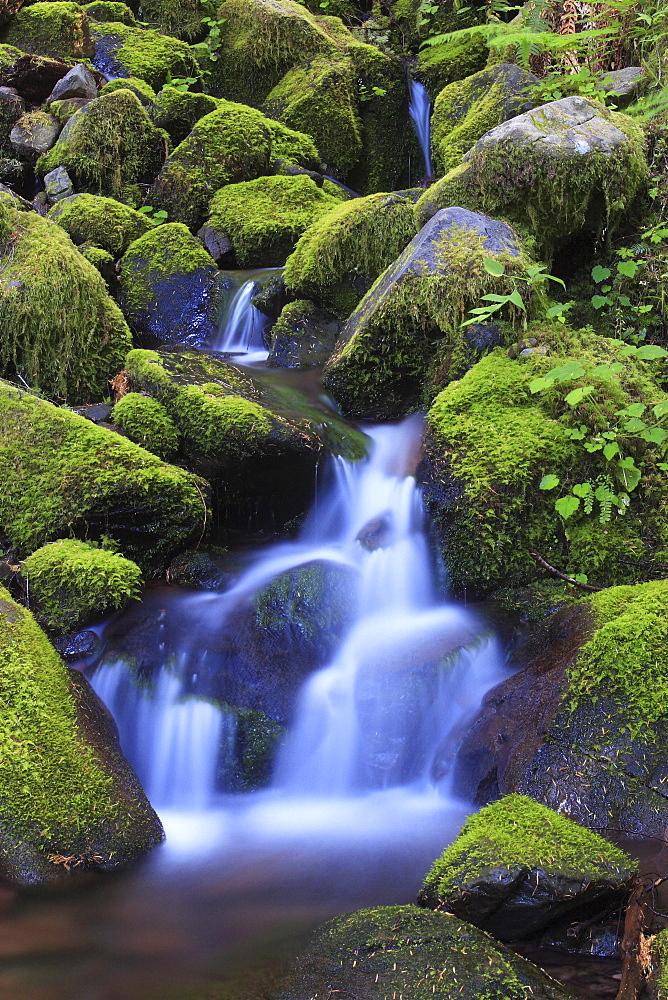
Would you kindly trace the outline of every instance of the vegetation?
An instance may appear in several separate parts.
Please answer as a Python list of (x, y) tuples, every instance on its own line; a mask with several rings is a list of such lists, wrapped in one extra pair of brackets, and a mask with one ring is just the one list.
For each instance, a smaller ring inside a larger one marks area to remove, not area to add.
[(91, 243), (109, 252), (117, 259), (126, 251), (130, 243), (139, 238), (151, 228), (151, 224), (145, 217), (128, 206), (112, 199), (83, 193), (61, 200), (51, 210), (48, 217), (67, 232), (75, 244)]

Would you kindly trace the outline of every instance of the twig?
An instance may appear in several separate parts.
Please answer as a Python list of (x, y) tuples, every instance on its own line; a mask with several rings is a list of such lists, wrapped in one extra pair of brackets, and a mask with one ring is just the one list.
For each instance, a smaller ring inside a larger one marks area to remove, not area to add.
[(198, 541), (195, 547), (196, 551), (198, 549), (205, 535), (207, 529), (208, 515), (208, 508), (202, 491), (196, 481), (193, 481), (202, 501), (204, 512), (204, 518), (202, 530)]
[(580, 581), (563, 573), (551, 565), (538, 554), (534, 552), (529, 553), (539, 564), (551, 574), (559, 578), (572, 585), (588, 591), (597, 592), (604, 590), (606, 587), (599, 587), (587, 584)]
[(650, 888), (639, 878), (631, 895), (625, 916), (624, 933), (621, 946), (623, 959), (622, 970), (622, 978), (616, 1000), (636, 1000), (646, 980), (648, 953), (648, 941), (645, 932), (647, 926), (646, 915), (647, 901), (642, 899)]

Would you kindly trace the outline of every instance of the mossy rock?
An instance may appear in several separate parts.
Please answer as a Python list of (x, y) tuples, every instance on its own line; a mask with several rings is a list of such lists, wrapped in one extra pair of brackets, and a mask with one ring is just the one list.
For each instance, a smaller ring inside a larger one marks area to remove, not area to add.
[(185, 42), (153, 30), (132, 26), (119, 22), (96, 23), (91, 22), (91, 33), (95, 46), (94, 66), (107, 77), (139, 77), (157, 91), (171, 78), (192, 77), (199, 81), (201, 73), (190, 46)]
[(92, 245), (81, 245), (80, 251), (86, 260), (93, 265), (103, 278), (108, 289), (115, 290), (117, 284), (115, 266), (116, 261), (115, 256), (100, 247)]
[(326, 996), (331, 991), (360, 1000), (382, 1000), (394, 996), (409, 1000), (429, 1000), (436, 995), (472, 1000), (573, 1000), (573, 995), (535, 966), (491, 939), (487, 934), (449, 914), (433, 912), (413, 906), (389, 906), (363, 910), (336, 918), (316, 929), (311, 940), (268, 996), (273, 1000), (301, 1000), (306, 996)]
[(70, 119), (55, 146), (37, 162), (37, 170), (43, 176), (59, 166), (65, 167), (77, 189), (96, 194), (122, 199), (131, 186), (152, 181), (162, 165), (167, 149), (167, 135), (154, 126), (136, 95), (126, 88), (106, 94), (90, 102)]
[(550, 924), (582, 918), (585, 912), (617, 911), (623, 904), (638, 866), (627, 855), (594, 832), (579, 826), (570, 819), (527, 797), (514, 794), (505, 797), (471, 816), (455, 841), (432, 866), (419, 897), (421, 904), (436, 909), (444, 908), (504, 941), (518, 940), (545, 929)]
[(206, 224), (218, 231), (222, 231), (229, 237), (237, 266), (243, 269), (282, 266), (298, 240), (309, 227), (339, 203), (338, 199), (324, 193), (308, 175), (284, 176), (277, 175), (225, 186), (215, 194), (210, 205), (210, 214)]
[(272, 342), (271, 351), (267, 362), (270, 367), (301, 368), (323, 365), (332, 354), (340, 329), (340, 324), (330, 315), (320, 309), (308, 300), (297, 300), (285, 305), (277, 321), (271, 329)]
[(28, 384), (55, 398), (65, 398), (73, 402), (107, 394), (107, 380), (118, 368), (131, 342), (130, 332), (116, 304), (109, 296), (105, 283), (95, 268), (80, 255), (63, 229), (33, 213), (16, 213), (10, 210), (6, 216), (12, 229), (12, 235), (0, 249), (2, 276), (0, 287), (0, 370), (5, 377), (20, 376)]
[(177, 145), (185, 139), (199, 120), (217, 109), (219, 105), (218, 100), (210, 95), (179, 90), (173, 86), (165, 85), (154, 99), (156, 107), (154, 114), (154, 122), (159, 127), (165, 129), (173, 143)]
[(332, 56), (320, 55), (291, 69), (269, 94), (261, 109), (270, 117), (275, 118), (292, 128), (310, 135), (314, 140), (329, 172), (344, 178), (359, 161), (362, 151), (362, 126), (358, 108), (358, 88), (356, 75), (352, 60), (345, 54)]
[(113, 199), (84, 193), (73, 195), (58, 202), (49, 212), (49, 218), (67, 232), (76, 245), (91, 242), (110, 253), (117, 259), (125, 252), (129, 244), (153, 228), (151, 223), (144, 215)]
[(207, 484), (183, 470), (169, 465), (124, 438), (73, 413), (0, 382), (0, 422), (3, 438), (0, 460), (3, 488), (0, 503), (0, 522), (10, 542), (23, 557), (48, 542), (70, 535), (96, 541), (107, 535), (117, 541), (121, 552), (147, 570), (161, 569), (177, 549), (200, 537), (206, 525)]
[(668, 768), (665, 749), (668, 732), (666, 689), (668, 581), (660, 580), (632, 586), (611, 587), (571, 604), (534, 628), (518, 659), (527, 666), (497, 687), (476, 718), (460, 749), (456, 793), (478, 803), (491, 795), (519, 792), (561, 811), (584, 826), (618, 837), (662, 837), (668, 820)]
[[(565, 525), (553, 506), (558, 496), (575, 485), (609, 475), (609, 467), (601, 452), (589, 453), (569, 436), (569, 428), (584, 426), (593, 433), (606, 430), (616, 411), (633, 402), (656, 403), (665, 397), (653, 379), (651, 365), (625, 358), (621, 342), (598, 337), (591, 331), (572, 332), (549, 324), (535, 330), (550, 354), (532, 354), (514, 361), (498, 349), (478, 362), (461, 380), (451, 383), (438, 395), (429, 412), (425, 472), (427, 496), (454, 588), (460, 593), (482, 595), (501, 586), (525, 585), (538, 573), (532, 551), (570, 575), (586, 571), (592, 584), (634, 583), (640, 574), (661, 575), (668, 534), (660, 512), (667, 499), (665, 479), (656, 472), (657, 454), (650, 448), (636, 458), (646, 477), (642, 495), (635, 497), (628, 516), (614, 515), (609, 523), (600, 523), (597, 511), (592, 517), (579, 510)], [(556, 387), (548, 392), (531, 394), (530, 382), (570, 359), (577, 359), (586, 373), (568, 385), (568, 389), (588, 383), (596, 387), (585, 403), (572, 410), (564, 401), (565, 390)], [(623, 366), (614, 380), (597, 377), (595, 367), (605, 361)], [(539, 489), (542, 476), (551, 473), (562, 478), (558, 491)]]
[(4, 33), (3, 41), (8, 45), (17, 47), (24, 52), (63, 59), (72, 59), (79, 60), (93, 55), (94, 47), (91, 37), (89, 22), (84, 9), (79, 4), (65, 0), (56, 0), (56, 2), (39, 2), (25, 7), (17, 13)]
[(449, 84), (439, 93), (434, 103), (431, 126), (433, 155), (437, 172), (443, 174), (460, 163), (464, 154), (468, 152), (483, 135), (501, 123), (531, 109), (533, 105), (528, 89), (539, 81), (534, 75), (511, 63), (501, 63)]
[[(438, 340), (441, 359), (451, 356), (441, 364), (442, 377), (456, 377), (459, 356), (463, 351), (464, 336), (460, 327), (468, 309), (477, 304), (483, 293), (509, 294), (515, 286), (513, 275), (523, 275), (529, 262), (517, 233), (505, 224), (459, 208), (443, 209), (417, 234), (393, 264), (384, 271), (345, 324), (336, 350), (325, 369), (324, 383), (348, 416), (385, 419), (402, 415), (419, 402), (421, 389)], [(506, 271), (499, 277), (492, 276), (482, 264), (486, 257), (502, 262)]]
[(548, 258), (558, 246), (583, 233), (598, 239), (604, 230), (610, 237), (643, 189), (648, 177), (642, 128), (630, 117), (609, 110), (597, 103), (580, 97), (569, 97), (550, 103), (501, 124), (479, 139), (461, 163), (425, 192), (415, 208), (421, 224), (440, 208), (454, 203), (506, 219), (527, 233), (532, 233)]
[(143, 80), (137, 77), (127, 77), (125, 78), (118, 78), (108, 81), (100, 90), (100, 95), (111, 93), (118, 90), (125, 89), (129, 90), (134, 93), (142, 104), (153, 113), (157, 95), (154, 89), (147, 83)]
[(489, 51), (483, 32), (474, 33), (437, 45), (425, 47), (420, 53), (412, 73), (415, 79), (422, 83), (430, 95), (438, 95), (447, 85), (459, 80), (463, 80), (483, 70), (487, 63)]
[(127, 600), (139, 596), (142, 579), (141, 571), (135, 563), (116, 553), (73, 539), (61, 539), (37, 549), (22, 563), (21, 574), (35, 614), (42, 625), (59, 632), (71, 632), (124, 606)]
[(112, 22), (117, 23), (121, 23), (130, 26), (136, 26), (137, 22), (134, 14), (131, 8), (127, 5), (119, 0), (93, 0), (93, 2), (83, 5), (83, 9), (90, 20), (100, 23)]
[(162, 458), (170, 458), (177, 452), (179, 444), (179, 431), (161, 403), (154, 399), (137, 393), (128, 393), (115, 404), (111, 419), (136, 443)]
[(168, 158), (150, 193), (152, 205), (168, 211), (171, 220), (183, 223), (193, 230), (204, 221), (213, 193), (225, 185), (253, 179), (271, 172), (271, 164), (282, 158), (299, 166), (313, 169), (319, 165), (318, 152), (310, 138), (268, 119), (256, 109), (222, 100), (217, 110), (200, 119), (187, 137)]
[(202, 35), (202, 17), (217, 18), (218, 0), (143, 0), (141, 8), (142, 18), (152, 26), (156, 26), (161, 33), (183, 39), (189, 40)]
[(347, 318), (376, 279), (400, 254), (415, 235), (412, 197), (398, 192), (390, 194), (375, 194), (341, 203), (309, 227), (286, 262), (284, 280), (288, 289), (299, 298), (309, 298), (332, 310), (341, 318)]
[(145, 797), (137, 779), (121, 755), (111, 722), (81, 674), (69, 672), (29, 612), (13, 601), (7, 591), (0, 588), (0, 668), (2, 700), (0, 807), (0, 867), (5, 877), (22, 885), (65, 885), (76, 882), (76, 870), (113, 869), (134, 860), (161, 841), (163, 835), (160, 823)]

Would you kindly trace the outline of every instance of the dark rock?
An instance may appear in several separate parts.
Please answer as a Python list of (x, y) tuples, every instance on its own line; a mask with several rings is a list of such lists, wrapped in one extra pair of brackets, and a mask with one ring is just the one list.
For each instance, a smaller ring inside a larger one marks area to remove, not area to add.
[(101, 646), (100, 640), (96, 633), (89, 630), (72, 635), (66, 635), (55, 638), (52, 643), (64, 659), (71, 663), (86, 659), (99, 654)]
[(80, 407), (74, 408), (75, 412), (97, 424), (103, 424), (108, 422), (114, 407), (113, 404), (105, 404), (92, 404)]
[(211, 256), (214, 262), (220, 267), (230, 266), (233, 262), (234, 255), (231, 241), (228, 235), (222, 230), (210, 225), (205, 225), (198, 231), (197, 236)]
[(50, 205), (53, 205), (60, 201), (73, 195), (74, 189), (71, 179), (69, 175), (64, 167), (59, 167), (44, 176), (44, 182), (46, 195)]
[(307, 175), (315, 182), (318, 187), (322, 187), (324, 182), (324, 178), (322, 174), (316, 171), (309, 170), (294, 163), (281, 159), (277, 159), (272, 165), (273, 172), (277, 174), (289, 176)]
[(37, 158), (51, 149), (56, 142), (62, 127), (57, 118), (38, 112), (29, 115), (25, 115), (15, 124), (10, 133), (10, 144), (18, 156), (30, 162), (35, 162)]
[(85, 98), (68, 98), (51, 102), (48, 109), (62, 121), (66, 119), (68, 121), (79, 111), (86, 107), (91, 103), (91, 99)]
[(50, 204), (46, 191), (39, 191), (33, 199), (32, 206), (33, 210), (43, 217), (47, 216), (50, 208)]
[(486, 324), (476, 323), (466, 327), (464, 333), (464, 337), (467, 344), (477, 352), (480, 356), (487, 351), (503, 345), (504, 341), (503, 335), (500, 327), (496, 324)]
[(625, 108), (638, 97), (643, 88), (643, 84), (648, 80), (645, 70), (641, 67), (629, 66), (622, 69), (612, 71), (604, 75), (597, 83), (597, 89), (614, 96), (618, 107)]
[(95, 78), (91, 72), (84, 64), (78, 63), (62, 78), (57, 82), (47, 100), (48, 103), (69, 98), (93, 99), (99, 96)]
[(286, 289), (281, 275), (276, 275), (260, 285), (252, 298), (252, 305), (273, 320), (277, 320), (286, 303), (287, 297)]
[(225, 590), (234, 579), (235, 575), (233, 570), (229, 566), (229, 559), (214, 556), (205, 550), (188, 550), (174, 557), (167, 570), (166, 577), (168, 583), (176, 586), (206, 590)]
[(0, 157), (0, 188), (9, 193), (15, 198), (22, 209), (26, 204), (29, 211), (30, 204), (27, 200), (22, 198), (6, 185), (20, 185), (24, 178), (25, 170), (25, 164), (18, 160), (14, 159)]
[(9, 140), (9, 136), (13, 127), (16, 123), (23, 115), (25, 111), (25, 101), (19, 96), (17, 91), (13, 88), (0, 87), (0, 149), (11, 153), (11, 146)]
[(71, 63), (61, 60), (33, 54), (22, 54), (14, 64), (6, 65), (0, 71), (0, 84), (14, 88), (32, 105), (41, 105), (47, 100), (57, 82), (65, 76), (71, 67)]
[(365, 549), (369, 551), (375, 551), (376, 549), (385, 547), (390, 543), (392, 528), (392, 521), (390, 512), (386, 512), (369, 522), (361, 529), (356, 538)]
[(334, 349), (341, 326), (340, 322), (308, 301), (299, 300), (285, 306), (277, 322), (271, 331), (272, 341), (271, 351), (267, 362), (270, 367), (299, 368), (324, 365)]

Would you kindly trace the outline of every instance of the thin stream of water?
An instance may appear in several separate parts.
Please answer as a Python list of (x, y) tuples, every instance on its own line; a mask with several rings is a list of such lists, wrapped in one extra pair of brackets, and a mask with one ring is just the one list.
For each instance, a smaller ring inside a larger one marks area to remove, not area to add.
[(431, 157), (431, 101), (424, 85), (414, 80), (409, 78), (409, 114), (423, 154), (425, 173), (424, 181), (430, 181), (434, 175)]

